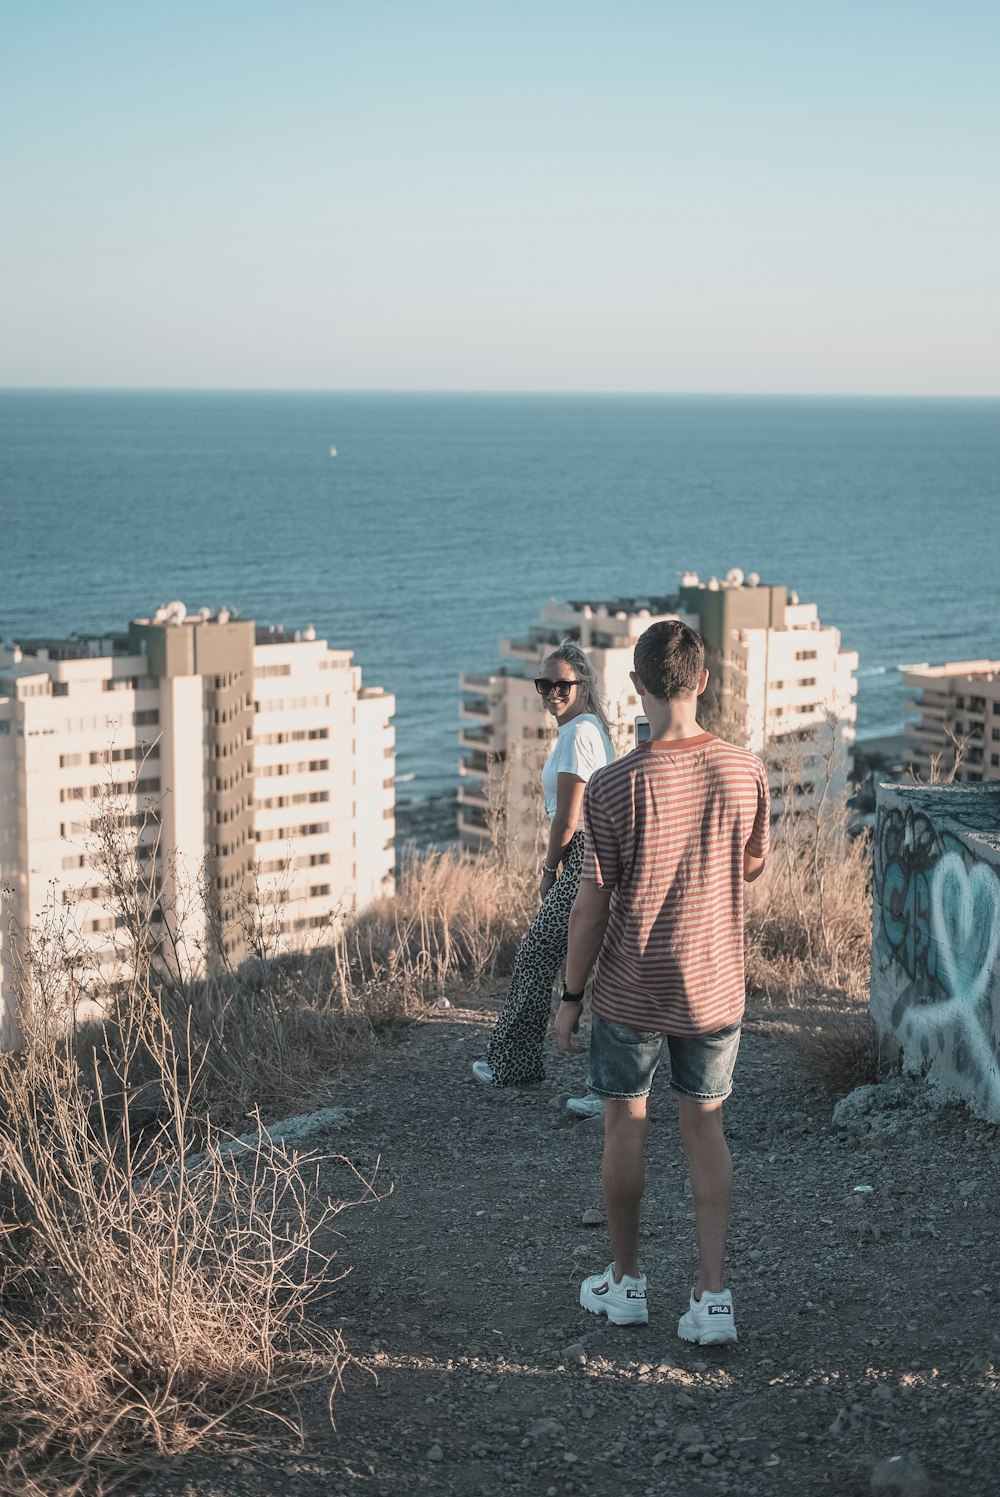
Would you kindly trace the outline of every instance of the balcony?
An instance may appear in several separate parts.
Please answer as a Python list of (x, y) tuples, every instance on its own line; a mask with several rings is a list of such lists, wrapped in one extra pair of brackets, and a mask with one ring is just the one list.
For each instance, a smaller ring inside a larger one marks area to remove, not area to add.
[(460, 699), (459, 708), (459, 714), (461, 718), (470, 717), (474, 719), (488, 719), (492, 714), (492, 704), (483, 697), (468, 697)]
[(485, 814), (489, 808), (489, 799), (486, 789), (481, 780), (468, 778), (460, 780), (457, 796), (459, 807), (472, 808)]
[(490, 842), (490, 835), (488, 823), (485, 814), (476, 808), (460, 806), (458, 812), (458, 832), (461, 840), (476, 849), (482, 848)]
[(459, 775), (465, 777), (472, 776), (480, 778), (488, 774), (490, 767), (490, 755), (480, 750), (475, 750), (459, 760)]
[(480, 728), (462, 727), (459, 734), (460, 747), (476, 751), (487, 752), (491, 751), (495, 740), (494, 728), (492, 724)]

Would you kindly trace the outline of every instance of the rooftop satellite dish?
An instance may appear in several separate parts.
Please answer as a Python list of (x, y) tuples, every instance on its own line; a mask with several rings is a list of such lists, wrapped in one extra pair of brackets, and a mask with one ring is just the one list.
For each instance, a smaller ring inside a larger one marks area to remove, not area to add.
[(185, 621), (187, 614), (186, 605), (178, 599), (167, 604), (164, 609), (165, 621), (170, 624), (181, 624)]
[(788, 602), (792, 605), (798, 605), (800, 600), (797, 592), (793, 590), (789, 594)]
[(721, 586), (718, 578), (714, 576), (710, 580), (707, 585), (708, 590), (713, 591), (719, 591)]
[(726, 573), (726, 583), (733, 587), (741, 587), (744, 583), (744, 572), (738, 567), (733, 567)]
[(760, 576), (755, 572), (750, 572), (746, 578), (746, 586), (756, 588), (760, 583)]
[(160, 624), (166, 621), (168, 612), (166, 605), (160, 605), (153, 614), (152, 622), (155, 624)]
[(204, 606), (198, 610), (198, 617), (200, 621), (204, 623), (209, 621), (211, 618), (211, 608)]
[(227, 624), (230, 620), (230, 613), (228, 609), (224, 608), (220, 608), (217, 612), (216, 617), (216, 622), (220, 624)]
[(697, 586), (700, 581), (699, 574), (691, 570), (682, 572), (680, 581), (682, 587), (690, 587)]

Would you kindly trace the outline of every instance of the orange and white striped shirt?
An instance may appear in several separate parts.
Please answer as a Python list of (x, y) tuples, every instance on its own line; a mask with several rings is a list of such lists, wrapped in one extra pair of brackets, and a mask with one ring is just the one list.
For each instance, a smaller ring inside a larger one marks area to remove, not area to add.
[(585, 847), (582, 878), (614, 890), (592, 991), (592, 1011), (603, 1020), (638, 1030), (684, 1036), (715, 1031), (739, 1020), (745, 1007), (743, 854), (765, 857), (769, 842), (770, 802), (766, 769), (757, 757), (706, 732), (677, 742), (645, 742), (627, 756), (596, 772), (587, 785), (584, 804)]

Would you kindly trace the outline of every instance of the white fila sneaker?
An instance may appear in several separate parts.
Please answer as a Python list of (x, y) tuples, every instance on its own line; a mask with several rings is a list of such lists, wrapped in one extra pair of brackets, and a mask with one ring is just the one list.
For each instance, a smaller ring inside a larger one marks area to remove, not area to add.
[(710, 1345), (737, 1342), (732, 1292), (728, 1289), (720, 1293), (703, 1292), (700, 1300), (696, 1300), (692, 1290), (688, 1311), (680, 1318), (678, 1325), (678, 1335), (681, 1339), (701, 1345)]
[(610, 1264), (602, 1274), (590, 1276), (582, 1282), (580, 1292), (580, 1305), (595, 1314), (605, 1314), (610, 1322), (617, 1325), (648, 1324), (647, 1285), (646, 1276), (634, 1277), (624, 1275), (617, 1284), (614, 1279), (614, 1264)]

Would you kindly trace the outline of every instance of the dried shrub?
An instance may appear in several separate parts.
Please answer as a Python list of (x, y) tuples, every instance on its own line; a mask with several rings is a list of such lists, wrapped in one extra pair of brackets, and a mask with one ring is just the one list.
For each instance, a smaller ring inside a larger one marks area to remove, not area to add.
[(876, 1083), (885, 1077), (898, 1063), (898, 1047), (879, 1037), (871, 1015), (864, 1007), (836, 1009), (801, 1009), (786, 1030), (796, 1063), (807, 1080), (831, 1094), (842, 1096), (861, 1085)]
[[(277, 1396), (319, 1381), (334, 1394), (348, 1355), (339, 1334), (322, 1329), (307, 1314), (315, 1301), (331, 1292), (339, 1276), (333, 1220), (342, 1207), (318, 1193), (318, 1160), (297, 1161), (266, 1138), (255, 1152), (228, 1153), (219, 1135), (192, 1122), (201, 1057), (179, 1048), (154, 998), (137, 1003), (111, 1062), (88, 1070), (64, 1025), (63, 1004), (73, 996), (71, 968), (58, 989), (34, 989), (21, 1010), (22, 1050), (0, 1055), (0, 1381), (3, 1392), (1, 1493), (66, 1494), (114, 1486), (157, 1457), (181, 1454), (239, 1431), (249, 1416), (270, 1415), (288, 1425)], [(135, 1092), (132, 1064), (139, 1058), (156, 1069), (156, 1103), (141, 1127), (130, 1106), (116, 1104)], [(187, 1152), (192, 1132), (202, 1132), (203, 1150), (195, 1166)]]

